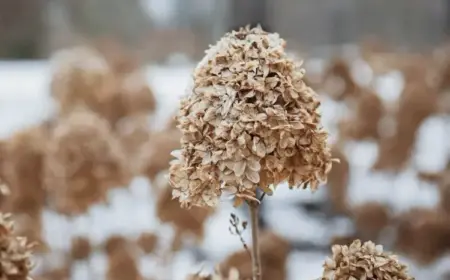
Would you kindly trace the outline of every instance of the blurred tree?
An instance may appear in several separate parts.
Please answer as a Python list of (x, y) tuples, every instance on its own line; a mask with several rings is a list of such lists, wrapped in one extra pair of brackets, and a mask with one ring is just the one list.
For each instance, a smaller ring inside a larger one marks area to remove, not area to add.
[(0, 0), (0, 57), (3, 58), (29, 59), (38, 57), (40, 54), (41, 43), (45, 41), (44, 32), (45, 25), (43, 15), (43, 7), (45, 0)]
[(129, 0), (125, 1), (121, 0), (62, 0), (66, 1), (71, 23), (75, 32), (82, 35), (87, 38), (112, 38), (131, 45), (136, 44), (142, 41), (143, 37), (151, 26), (151, 21), (140, 0)]
[(235, 30), (239, 28), (248, 24), (255, 26), (258, 24), (260, 24), (264, 30), (271, 32), (271, 27), (269, 23), (268, 10), (268, 0), (231, 0), (230, 10), (229, 25), (229, 30)]

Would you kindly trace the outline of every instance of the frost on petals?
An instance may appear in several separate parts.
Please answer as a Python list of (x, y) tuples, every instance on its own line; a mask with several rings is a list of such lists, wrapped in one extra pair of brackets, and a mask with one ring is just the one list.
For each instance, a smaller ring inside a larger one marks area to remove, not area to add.
[(183, 205), (216, 206), (223, 190), (234, 190), (235, 197), (244, 197), (255, 193), (257, 188), (267, 191), (284, 181), (288, 181), (290, 187), (308, 186), (315, 191), (320, 181), (325, 181), (332, 164), (330, 150), (327, 144), (327, 133), (320, 125), (321, 115), (317, 112), (320, 104), (316, 93), (303, 82), (304, 70), (298, 67), (285, 53), (285, 41), (276, 34), (267, 33), (260, 28), (252, 28), (247, 27), (227, 34), (214, 46), (207, 51), (206, 55), (194, 71), (194, 81), (189, 95), (182, 100), (177, 118), (178, 126), (182, 130), (181, 153), (172, 163), (170, 170), (170, 181), (174, 189), (174, 196), (179, 198)]

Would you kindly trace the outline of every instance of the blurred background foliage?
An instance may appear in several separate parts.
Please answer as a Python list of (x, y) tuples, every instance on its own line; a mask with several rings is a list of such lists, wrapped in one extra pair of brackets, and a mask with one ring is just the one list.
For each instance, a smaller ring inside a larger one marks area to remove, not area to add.
[(198, 58), (207, 44), (216, 40), (226, 31), (250, 23), (261, 23), (264, 27), (281, 33), (290, 43), (290, 47), (298, 47), (305, 51), (315, 50), (319, 47), (360, 41), (369, 36), (375, 36), (398, 47), (410, 49), (419, 49), (434, 45), (445, 40), (448, 27), (448, 0), (400, 0), (394, 1), (382, 0), (226, 0), (36, 0), (0, 0), (0, 58), (28, 58), (45, 57), (55, 50), (88, 40), (101, 40), (105, 37), (119, 41), (136, 50), (143, 58), (162, 59), (174, 52), (181, 52)]

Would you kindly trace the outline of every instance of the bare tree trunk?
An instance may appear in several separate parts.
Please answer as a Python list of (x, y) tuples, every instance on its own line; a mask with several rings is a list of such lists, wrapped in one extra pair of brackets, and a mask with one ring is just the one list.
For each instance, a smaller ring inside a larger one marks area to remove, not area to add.
[(229, 29), (234, 30), (247, 25), (255, 26), (259, 24), (267, 31), (272, 31), (269, 23), (268, 16), (268, 0), (231, 0), (230, 15)]

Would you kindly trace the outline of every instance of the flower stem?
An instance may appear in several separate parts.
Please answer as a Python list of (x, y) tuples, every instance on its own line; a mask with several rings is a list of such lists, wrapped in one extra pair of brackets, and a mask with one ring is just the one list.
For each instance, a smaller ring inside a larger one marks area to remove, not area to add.
[(253, 202), (249, 202), (249, 206), (251, 219), (252, 239), (252, 262), (253, 280), (261, 280), (261, 274), (262, 276), (261, 270), (260, 251), (258, 239), (259, 235), (259, 228), (258, 217), (259, 203)]

